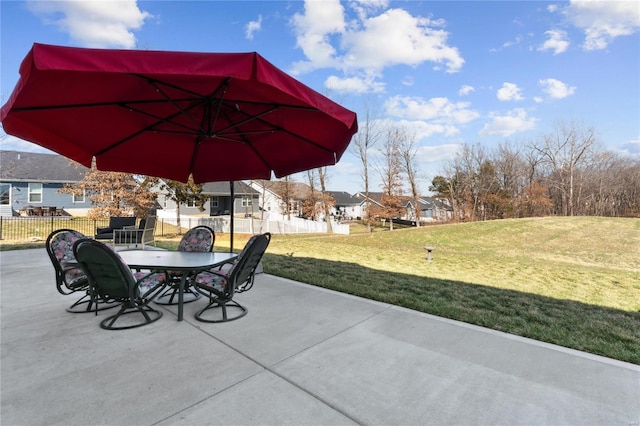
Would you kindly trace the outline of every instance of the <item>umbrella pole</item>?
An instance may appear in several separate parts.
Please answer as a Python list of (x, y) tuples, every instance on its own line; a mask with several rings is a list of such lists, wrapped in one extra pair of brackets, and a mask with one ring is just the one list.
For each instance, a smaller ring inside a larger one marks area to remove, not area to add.
[(235, 200), (234, 191), (234, 182), (230, 180), (230, 194), (231, 198), (230, 215), (230, 252), (233, 252), (234, 240), (234, 204)]

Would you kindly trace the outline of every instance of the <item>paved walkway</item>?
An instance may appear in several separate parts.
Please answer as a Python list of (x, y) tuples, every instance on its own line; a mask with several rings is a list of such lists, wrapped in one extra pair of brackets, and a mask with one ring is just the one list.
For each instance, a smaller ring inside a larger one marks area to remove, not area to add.
[(177, 322), (174, 307), (163, 307), (165, 314), (161, 320), (142, 328), (123, 331), (104, 331), (97, 326), (104, 314), (68, 314), (65, 309), (76, 296), (61, 296), (55, 291), (53, 269), (44, 250), (0, 252), (1, 328), (1, 426), (24, 425), (304, 425), (372, 424), (376, 425), (640, 425), (640, 366), (621, 362), (330, 291), (263, 274), (258, 276), (254, 289), (237, 297), (249, 310), (247, 317), (222, 325), (199, 323), (192, 318), (199, 302), (185, 305), (185, 322)]

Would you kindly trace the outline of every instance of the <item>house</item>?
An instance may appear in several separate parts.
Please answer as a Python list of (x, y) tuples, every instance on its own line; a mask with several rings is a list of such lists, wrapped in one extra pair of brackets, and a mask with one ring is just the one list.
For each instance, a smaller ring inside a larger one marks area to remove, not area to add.
[(326, 191), (333, 198), (335, 203), (331, 208), (331, 215), (335, 217), (338, 220), (347, 220), (356, 219), (362, 217), (362, 204), (361, 199), (346, 192), (342, 191)]
[(46, 215), (85, 215), (92, 204), (84, 194), (78, 195), (64, 194), (57, 192), (66, 184), (71, 184), (81, 181), (90, 170), (83, 166), (57, 154), (51, 154), (11, 151), (0, 151), (0, 216), (14, 216), (31, 214), (39, 216)]
[[(268, 220), (285, 220), (291, 217), (302, 217), (303, 213), (302, 207), (304, 200), (308, 198), (311, 189), (307, 184), (290, 181), (288, 182), (275, 180), (252, 180), (248, 184), (260, 194), (259, 208), (263, 219)], [(289, 203), (288, 210), (284, 208), (284, 199), (289, 197)]]
[[(259, 197), (259, 193), (245, 182), (239, 181), (234, 181), (234, 189), (233, 210), (236, 216), (252, 217), (258, 211)], [(210, 215), (212, 216), (229, 214), (231, 207), (231, 188), (229, 182), (211, 182), (203, 184), (203, 193), (209, 195), (209, 207)]]
[[(231, 210), (231, 189), (230, 182), (211, 182), (203, 184), (203, 188), (202, 193), (208, 196), (208, 203), (205, 204), (205, 211), (200, 211), (194, 202), (187, 202), (180, 205), (180, 215), (212, 216), (229, 215)], [(234, 183), (234, 202), (233, 209), (235, 216), (243, 216), (248, 217), (252, 216), (258, 212), (259, 198), (260, 194), (250, 186), (240, 180)], [(158, 201), (164, 211), (175, 211), (177, 206), (165, 190), (158, 189)]]
[[(448, 205), (437, 199), (430, 197), (420, 197), (418, 200), (418, 208), (420, 212), (420, 222), (441, 221), (446, 221), (451, 219), (452, 215), (452, 210)], [(358, 193), (353, 196), (360, 200), (361, 210), (364, 215), (368, 204), (375, 205), (378, 209), (383, 207), (381, 201), (383, 193), (379, 192), (369, 192), (368, 203), (367, 198), (364, 193)], [(416, 209), (415, 202), (411, 197), (405, 196), (400, 196), (402, 203), (403, 212), (398, 219), (409, 220), (416, 220)]]
[[(420, 211), (420, 218), (421, 222), (439, 221), (442, 222), (452, 220), (453, 209), (444, 201), (440, 199), (431, 197), (420, 197), (418, 200), (418, 204)], [(416, 214), (415, 216), (414, 199), (408, 199), (405, 205), (406, 216), (402, 219), (415, 220)]]
[(382, 209), (383, 207), (381, 203), (382, 193), (380, 192), (369, 192), (369, 197), (367, 197), (365, 193), (359, 192), (354, 194), (354, 198), (358, 199), (360, 204), (360, 212), (361, 214), (359, 218), (362, 219), (366, 215), (367, 209), (373, 206), (373, 209)]

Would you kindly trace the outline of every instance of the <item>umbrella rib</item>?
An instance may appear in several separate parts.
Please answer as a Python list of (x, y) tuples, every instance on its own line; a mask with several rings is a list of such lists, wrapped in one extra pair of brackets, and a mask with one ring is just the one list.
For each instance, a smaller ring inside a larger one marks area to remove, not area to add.
[(158, 93), (159, 93), (181, 113), (185, 117), (201, 130), (201, 132), (204, 131), (202, 125), (197, 123), (191, 116), (172, 99), (157, 85), (155, 80), (150, 79), (146, 80), (155, 88)]
[(242, 111), (238, 111), (242, 114), (247, 118), (241, 121), (235, 122), (225, 128), (218, 131), (217, 134), (223, 133), (229, 129), (242, 125), (254, 120), (257, 120), (274, 128), (276, 127), (265, 121), (259, 118), (274, 111), (278, 109), (278, 106), (273, 106), (272, 108), (261, 113), (254, 115), (250, 115)]
[[(300, 140), (316, 147), (327, 152), (333, 153), (335, 158), (335, 152), (332, 150), (298, 134), (297, 134), (268, 122), (260, 118), (261, 116), (274, 110), (270, 110), (258, 115), (252, 116), (243, 111), (238, 111), (248, 118), (243, 123), (254, 119), (263, 124), (271, 128), (270, 132), (282, 132), (290, 135)], [(283, 107), (279, 105), (273, 109), (281, 108)], [(295, 108), (297, 107), (285, 106), (288, 107)], [(302, 109), (308, 109), (306, 108), (301, 108)], [(250, 144), (247, 140), (246, 142)]]
[[(117, 147), (135, 137), (143, 133), (153, 129), (153, 128), (160, 123), (156, 122), (124, 138), (95, 153), (94, 156), (99, 156), (112, 149)], [(177, 112), (166, 118), (169, 120), (179, 115), (181, 113)]]
[(202, 94), (186, 89), (183, 87), (173, 84), (141, 74), (131, 73), (130, 75), (134, 76), (145, 80), (154, 87), (158, 88), (156, 84), (160, 84), (180, 91), (191, 95), (201, 99), (203, 98)]
[[(171, 120), (179, 115), (186, 115), (185, 113), (190, 110), (199, 106), (200, 104), (196, 103), (185, 109), (179, 109), (177, 113), (175, 113), (168, 118), (159, 116), (140, 109), (135, 108), (129, 105), (123, 105), (123, 107), (129, 109), (129, 110), (155, 119), (159, 121), (154, 124), (154, 126), (160, 124), (159, 122), (169, 123), (175, 126), (185, 128), (189, 133), (193, 133), (195, 131), (193, 129), (183, 124)], [(198, 124), (194, 122), (200, 131), (204, 131)], [(176, 131), (175, 133), (181, 133)]]
[[(80, 108), (110, 106), (124, 106), (130, 104), (138, 104), (161, 103), (166, 103), (166, 100), (154, 100), (150, 99), (148, 100), (114, 101), (106, 102), (84, 103), (61, 105), (38, 106), (20, 107), (13, 108), (13, 111), (19, 112), (28, 111), (53, 110), (59, 109)], [(199, 99), (188, 98), (180, 99), (177, 101), (190, 101), (197, 100)]]
[[(208, 123), (208, 129), (205, 130), (205, 122), (199, 124), (189, 115), (183, 112), (184, 116), (200, 128), (200, 131), (209, 134), (214, 127), (217, 120), (220, 109), (224, 100), (224, 96), (230, 80), (230, 77), (225, 78), (223, 82), (209, 95), (205, 96), (182, 87), (160, 80), (143, 75), (134, 73), (133, 76), (146, 80), (159, 93), (172, 103), (177, 110), (181, 111), (180, 106), (175, 103), (159, 86), (161, 85), (196, 96), (201, 101), (209, 105), (213, 99), (219, 102), (216, 115), (213, 121), (213, 126), (211, 119)], [(222, 91), (222, 95), (218, 99), (215, 95)]]

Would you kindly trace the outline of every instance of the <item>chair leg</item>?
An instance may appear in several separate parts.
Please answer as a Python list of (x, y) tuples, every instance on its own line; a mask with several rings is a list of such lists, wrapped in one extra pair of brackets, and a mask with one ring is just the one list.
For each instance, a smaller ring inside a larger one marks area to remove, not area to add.
[[(154, 302), (161, 305), (174, 305), (178, 303), (178, 297), (179, 289), (173, 285), (169, 285), (167, 289), (154, 299)], [(191, 286), (187, 286), (184, 291), (183, 297), (184, 297), (183, 303), (191, 303), (201, 298), (201, 294), (193, 290)]]
[(88, 292), (66, 309), (67, 312), (74, 313), (86, 313), (99, 311), (111, 309), (120, 305), (117, 302), (100, 304), (93, 300), (89, 292)]
[[(223, 301), (218, 299), (210, 299), (210, 303), (197, 313), (196, 312), (195, 318), (200, 321), (211, 323), (219, 323), (231, 321), (244, 317), (248, 313), (248, 309), (234, 300)], [(219, 309), (217, 316), (212, 319), (204, 317), (204, 314), (209, 311), (216, 312), (215, 309)], [(229, 307), (233, 316), (229, 317), (229, 313), (228, 309)]]
[[(118, 313), (103, 320), (100, 324), (101, 328), (109, 330), (121, 330), (134, 328), (149, 324), (158, 320), (163, 316), (162, 312), (156, 310), (147, 305), (131, 307), (124, 303), (121, 307)], [(145, 321), (130, 323), (128, 325), (114, 326), (114, 323), (121, 318), (133, 314), (141, 314)]]

